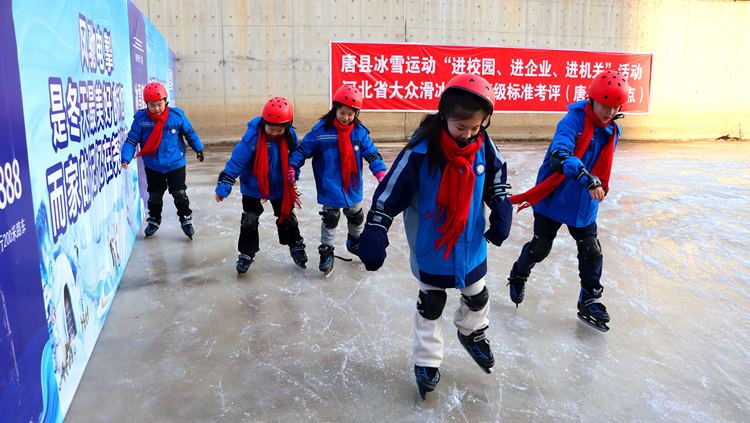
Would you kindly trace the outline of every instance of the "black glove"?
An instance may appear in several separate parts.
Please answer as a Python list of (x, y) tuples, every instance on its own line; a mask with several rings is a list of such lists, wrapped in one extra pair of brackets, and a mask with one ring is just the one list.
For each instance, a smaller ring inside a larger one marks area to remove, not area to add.
[(381, 212), (371, 210), (368, 214), (367, 222), (364, 229), (359, 238), (359, 244), (358, 255), (368, 271), (375, 271), (382, 267), (387, 255), (386, 250), (389, 244), (387, 235), (387, 231), (391, 224), (392, 218), (386, 214)]
[(597, 188), (602, 186), (601, 182), (599, 178), (589, 173), (589, 171), (584, 167), (579, 167), (579, 173), (576, 179), (580, 181), (584, 176), (588, 178), (588, 184), (587, 189), (589, 190)]
[(203, 150), (196, 152), (197, 158), (200, 162), (204, 161), (204, 155)]
[(508, 238), (512, 221), (513, 206), (508, 198), (504, 196), (493, 199), (489, 206), (491, 210), (489, 218), (489, 228), (484, 235), (486, 240), (499, 247)]

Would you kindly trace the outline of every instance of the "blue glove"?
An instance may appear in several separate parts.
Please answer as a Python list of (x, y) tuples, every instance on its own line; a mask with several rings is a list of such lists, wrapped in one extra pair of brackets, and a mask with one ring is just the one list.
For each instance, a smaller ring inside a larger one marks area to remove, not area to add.
[(387, 232), (392, 222), (392, 217), (382, 212), (378, 211), (370, 210), (365, 227), (359, 238), (359, 244), (358, 255), (368, 271), (377, 271), (383, 264), (387, 255), (386, 250), (389, 244), (387, 234)]
[(494, 198), (489, 205), (491, 212), (489, 218), (489, 228), (484, 235), (487, 240), (498, 247), (508, 238), (512, 221), (513, 206), (508, 198), (504, 196)]

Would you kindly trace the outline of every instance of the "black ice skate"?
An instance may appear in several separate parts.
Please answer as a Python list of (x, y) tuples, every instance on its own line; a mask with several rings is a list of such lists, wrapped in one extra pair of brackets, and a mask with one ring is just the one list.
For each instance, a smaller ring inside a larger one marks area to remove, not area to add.
[(511, 300), (515, 303), (517, 308), (519, 304), (523, 301), (525, 292), (525, 284), (528, 278), (516, 275), (514, 275), (512, 271), (508, 279), (509, 292)]
[(349, 252), (354, 255), (358, 255), (359, 242), (359, 238), (356, 239), (356, 240), (351, 237), (351, 235), (347, 235), (346, 247)]
[(145, 232), (145, 236), (146, 238), (153, 235), (158, 229), (160, 225), (161, 219), (157, 218), (150, 217), (146, 219), (148, 224), (144, 231)]
[(585, 323), (602, 332), (606, 332), (610, 329), (607, 324), (610, 320), (610, 317), (606, 310), (606, 308), (599, 300), (602, 294), (603, 288), (596, 289), (591, 292), (582, 287), (577, 306), (578, 310), (577, 316)]
[(289, 245), (290, 253), (294, 263), (302, 268), (306, 268), (306, 263), (308, 260), (305, 250), (305, 245), (302, 240), (299, 240)]
[(486, 373), (491, 374), (494, 363), (494, 357), (491, 350), (489, 342), (486, 338), (485, 332), (487, 327), (473, 332), (469, 335), (464, 335), (459, 331), (457, 332), (459, 341), (469, 353), (474, 360)]
[(240, 254), (236, 263), (236, 269), (239, 274), (243, 274), (247, 272), (253, 262), (253, 256), (244, 254)]
[(330, 245), (321, 244), (318, 249), (320, 256), (319, 270), (324, 273), (326, 277), (332, 272), (334, 265), (334, 247)]
[(189, 216), (180, 216), (180, 220), (182, 229), (186, 236), (192, 240), (193, 238), (194, 233), (194, 229), (192, 223), (192, 219), (191, 215), (187, 215)]
[(417, 366), (414, 366), (414, 371), (416, 378), (416, 383), (419, 397), (423, 401), (425, 400), (427, 392), (432, 392), (435, 388), (440, 379), (440, 374), (438, 368)]

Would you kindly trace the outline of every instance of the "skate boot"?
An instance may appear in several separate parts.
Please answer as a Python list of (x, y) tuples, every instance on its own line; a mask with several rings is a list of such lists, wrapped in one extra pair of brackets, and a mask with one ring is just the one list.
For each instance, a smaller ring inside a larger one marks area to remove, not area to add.
[(527, 277), (516, 275), (512, 271), (508, 279), (509, 292), (511, 300), (515, 303), (517, 308), (519, 304), (523, 301), (525, 292), (525, 284), (527, 280)]
[(182, 229), (186, 236), (192, 240), (193, 239), (194, 229), (192, 223), (192, 219), (191, 215), (187, 215), (189, 216), (180, 216), (180, 220)]
[(603, 289), (601, 287), (590, 291), (584, 288), (581, 289), (577, 305), (578, 311), (577, 315), (582, 321), (600, 331), (607, 332), (609, 328), (606, 323), (610, 322), (610, 317), (606, 310), (606, 308), (599, 300), (602, 294)]
[(330, 245), (322, 244), (318, 247), (318, 249), (320, 256), (319, 270), (327, 276), (332, 272), (334, 265), (334, 247)]
[(416, 378), (416, 383), (419, 397), (423, 401), (425, 400), (427, 392), (432, 392), (435, 388), (440, 379), (440, 374), (438, 368), (432, 367), (425, 367), (414, 365), (414, 371)]
[(347, 237), (346, 246), (347, 250), (352, 254), (356, 256), (358, 254), (359, 242), (359, 238), (355, 239), (352, 238), (350, 234)]
[(299, 240), (289, 245), (290, 253), (294, 263), (302, 268), (306, 268), (306, 263), (308, 260), (305, 250), (305, 245), (302, 240)]
[(489, 342), (486, 338), (485, 332), (487, 327), (473, 332), (469, 335), (464, 335), (458, 330), (458, 337), (460, 342), (469, 353), (476, 363), (488, 374), (492, 373), (492, 368), (494, 365), (494, 357), (491, 350)]
[(158, 229), (160, 225), (161, 219), (162, 218), (158, 218), (150, 217), (146, 219), (148, 224), (144, 231), (145, 232), (145, 236), (146, 238), (154, 234)]
[(236, 263), (236, 269), (239, 274), (243, 274), (247, 272), (253, 262), (253, 255), (240, 254)]

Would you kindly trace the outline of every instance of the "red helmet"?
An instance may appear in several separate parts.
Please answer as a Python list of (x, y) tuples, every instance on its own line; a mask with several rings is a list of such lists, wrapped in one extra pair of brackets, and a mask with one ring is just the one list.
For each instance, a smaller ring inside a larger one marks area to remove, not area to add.
[(480, 76), (472, 74), (462, 74), (454, 77), (447, 83), (443, 92), (444, 92), (450, 89), (458, 89), (470, 92), (479, 96), (487, 101), (493, 110), (495, 101), (493, 88), (489, 82)]
[(293, 120), (293, 107), (290, 101), (282, 97), (272, 97), (265, 105), (262, 112), (262, 119), (266, 122), (273, 124), (278, 124), (291, 123)]
[(356, 87), (349, 85), (344, 84), (335, 93), (333, 97), (333, 102), (338, 102), (345, 105), (353, 108), (357, 110), (361, 110), (363, 103), (363, 95)]
[(597, 102), (608, 107), (618, 107), (623, 105), (628, 102), (629, 92), (629, 84), (623, 75), (617, 72), (607, 70), (596, 75), (592, 81), (588, 89), (588, 96)]
[(157, 101), (163, 98), (167, 98), (167, 91), (161, 83), (157, 82), (152, 82), (145, 85), (143, 93), (145, 102)]

